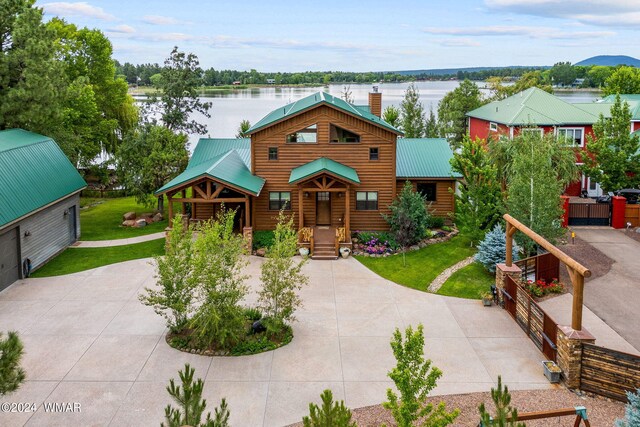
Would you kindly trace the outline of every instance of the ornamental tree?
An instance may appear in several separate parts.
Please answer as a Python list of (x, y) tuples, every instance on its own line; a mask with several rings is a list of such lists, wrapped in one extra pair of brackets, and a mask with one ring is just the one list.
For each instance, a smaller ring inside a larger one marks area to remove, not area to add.
[(389, 207), (390, 213), (388, 216), (383, 214), (383, 218), (389, 223), (391, 231), (395, 236), (397, 242), (403, 247), (415, 244), (425, 237), (428, 230), (430, 215), (427, 209), (424, 197), (413, 189), (411, 182), (407, 181), (404, 186), (401, 192)]
[(329, 388), (321, 393), (322, 406), (320, 407), (313, 403), (309, 404), (310, 415), (303, 417), (303, 427), (357, 427), (357, 424), (351, 420), (352, 416), (351, 411), (345, 406), (344, 401), (334, 402), (332, 392)]
[[(475, 259), (479, 262), (491, 273), (495, 273), (496, 269), (496, 264), (505, 262), (506, 258), (506, 235), (501, 226), (498, 222), (491, 231), (487, 233), (478, 246), (478, 251), (475, 256)], [(512, 248), (512, 260), (519, 260), (519, 247), (515, 243)]]
[(406, 89), (404, 98), (400, 105), (400, 126), (406, 138), (419, 138), (424, 137), (425, 131), (425, 113), (422, 104), (419, 100), (419, 92), (416, 86), (412, 83)]
[(625, 418), (616, 420), (615, 427), (640, 427), (640, 388), (638, 388), (635, 393), (627, 392), (628, 403), (625, 407)]
[(440, 135), (447, 138), (448, 142), (453, 148), (457, 148), (462, 142), (463, 138), (467, 133), (467, 119), (466, 114), (470, 111), (482, 106), (485, 102), (478, 86), (469, 80), (465, 79), (457, 88), (445, 95), (438, 105), (438, 123)]
[(496, 389), (492, 388), (491, 391), (491, 396), (496, 409), (496, 414), (492, 417), (487, 411), (484, 403), (481, 403), (479, 407), (481, 421), (481, 425), (499, 427), (525, 427), (525, 423), (519, 423), (516, 421), (517, 417), (517, 409), (510, 405), (511, 397), (507, 386), (502, 386), (501, 375), (498, 378), (498, 385)]
[(20, 361), (24, 352), (23, 345), (16, 332), (12, 331), (7, 333), (7, 338), (4, 338), (2, 333), (0, 333), (0, 396), (4, 396), (18, 389), (25, 378), (25, 372), (20, 366)]
[(587, 148), (591, 156), (584, 156), (584, 162), (583, 171), (593, 180), (599, 183), (605, 192), (620, 190), (624, 188), (634, 188), (640, 184), (640, 141), (637, 135), (630, 135), (629, 126), (632, 116), (628, 103), (622, 101), (619, 94), (611, 108), (611, 118), (606, 118), (601, 114), (599, 119), (593, 126), (594, 137), (587, 136)]

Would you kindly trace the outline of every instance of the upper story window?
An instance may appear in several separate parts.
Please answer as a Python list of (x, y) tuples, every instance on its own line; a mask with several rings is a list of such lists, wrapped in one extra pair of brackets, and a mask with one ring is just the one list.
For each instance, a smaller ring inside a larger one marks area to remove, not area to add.
[(378, 192), (356, 192), (356, 210), (378, 210)]
[(577, 147), (584, 147), (584, 128), (558, 128), (558, 138), (565, 139), (569, 145)]
[(417, 183), (416, 188), (417, 192), (424, 197), (426, 201), (436, 201), (436, 189), (437, 183)]
[(498, 131), (498, 127), (497, 123), (493, 122), (490, 122), (489, 125), (489, 130), (493, 132), (497, 132)]
[(370, 147), (369, 150), (369, 159), (372, 160), (379, 160), (379, 148), (377, 147)]
[(352, 132), (332, 124), (330, 127), (330, 142), (347, 143), (356, 143), (360, 142), (360, 136)]
[(268, 160), (277, 160), (278, 158), (278, 148), (276, 147), (269, 147), (268, 152)]
[(313, 124), (297, 132), (287, 135), (286, 140), (287, 143), (317, 143), (317, 125)]

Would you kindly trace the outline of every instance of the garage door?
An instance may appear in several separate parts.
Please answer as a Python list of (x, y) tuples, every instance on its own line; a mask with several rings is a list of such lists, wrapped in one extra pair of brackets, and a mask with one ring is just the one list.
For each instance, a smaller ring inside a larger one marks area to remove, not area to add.
[(4, 289), (19, 279), (19, 261), (18, 252), (17, 229), (13, 229), (0, 235), (0, 291)]

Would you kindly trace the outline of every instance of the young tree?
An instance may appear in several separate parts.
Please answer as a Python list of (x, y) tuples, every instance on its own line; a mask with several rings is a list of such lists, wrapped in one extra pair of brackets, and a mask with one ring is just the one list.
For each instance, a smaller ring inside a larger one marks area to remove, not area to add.
[(441, 137), (446, 137), (452, 147), (457, 148), (462, 142), (463, 137), (467, 134), (467, 120), (466, 113), (479, 107), (485, 103), (479, 88), (475, 83), (465, 79), (457, 88), (445, 95), (438, 105), (438, 124)]
[(6, 340), (0, 332), (0, 396), (4, 396), (18, 389), (25, 378), (25, 372), (20, 366), (20, 361), (24, 352), (23, 345), (16, 332), (9, 331)]
[(497, 389), (491, 388), (491, 396), (496, 408), (496, 412), (495, 416), (491, 416), (486, 410), (485, 404), (481, 403), (479, 408), (482, 426), (509, 427), (525, 427), (525, 423), (519, 423), (516, 421), (517, 417), (517, 409), (510, 406), (511, 397), (507, 386), (502, 386), (501, 378), (499, 375)]
[(301, 272), (306, 260), (298, 262), (293, 258), (296, 252), (298, 238), (297, 233), (293, 225), (293, 217), (288, 217), (280, 210), (274, 234), (273, 245), (267, 250), (265, 262), (261, 266), (261, 277), (262, 287), (259, 292), (258, 303), (265, 314), (266, 327), (274, 331), (278, 331), (287, 323), (294, 319), (294, 312), (302, 303), (297, 291), (308, 283), (308, 277)]
[(190, 315), (193, 311), (193, 292), (195, 288), (193, 269), (193, 233), (190, 227), (184, 225), (182, 217), (178, 216), (172, 220), (172, 228), (168, 234), (168, 239), (164, 256), (155, 257), (157, 283), (160, 289), (145, 288), (146, 294), (138, 296), (143, 304), (153, 307), (156, 313), (164, 317), (167, 322), (167, 327), (175, 331), (179, 330), (185, 326)]
[(251, 122), (250, 124), (249, 120), (243, 119), (240, 123), (237, 130), (236, 138), (245, 138), (247, 137), (247, 133), (251, 127)]
[(608, 119), (601, 115), (598, 121), (593, 125), (594, 137), (587, 136), (587, 149), (593, 156), (583, 156), (584, 165), (583, 170), (591, 179), (599, 183), (606, 192), (619, 190), (625, 188), (635, 188), (640, 182), (640, 142), (637, 135), (631, 135), (629, 131), (629, 125), (632, 116), (628, 103), (622, 101), (617, 95), (615, 102), (611, 109), (611, 118)]
[[(500, 223), (496, 223), (492, 230), (488, 232), (478, 246), (478, 251), (474, 258), (479, 262), (491, 273), (495, 273), (496, 269), (496, 264), (505, 262), (506, 258), (506, 236)], [(519, 251), (520, 249), (517, 244), (513, 244), (512, 249), (512, 260), (519, 260)]]
[(638, 388), (636, 393), (628, 392), (627, 393), (628, 402), (625, 407), (625, 418), (616, 420), (615, 427), (640, 427), (640, 388)]
[(434, 113), (433, 108), (430, 108), (429, 115), (425, 123), (425, 137), (430, 138), (439, 138), (439, 129), (438, 122)]
[(471, 238), (471, 244), (477, 244), (499, 219), (503, 208), (503, 204), (497, 166), (493, 161), (483, 142), (479, 139), (473, 140), (466, 135), (462, 141), (460, 150), (455, 152), (450, 162), (453, 170), (462, 176), (459, 187), (459, 191), (454, 194), (455, 200), (455, 221), (458, 227), (463, 233)]
[(214, 344), (219, 347), (226, 348), (236, 343), (245, 330), (243, 310), (240, 303), (248, 291), (245, 281), (249, 277), (243, 273), (248, 262), (243, 256), (245, 252), (243, 236), (233, 232), (235, 210), (223, 210), (214, 221), (208, 221), (201, 224), (197, 231), (199, 235), (194, 244), (193, 263), (193, 271), (194, 279), (198, 285), (194, 293), (197, 308), (189, 324), (195, 329), (200, 346), (208, 347)]
[(627, 94), (636, 94), (640, 93), (640, 71), (634, 67), (622, 66), (613, 72), (606, 80), (603, 89), (604, 95)]
[(342, 90), (341, 93), (341, 98), (348, 103), (353, 103), (354, 101), (353, 95), (351, 90), (350, 85), (344, 85)]
[(162, 423), (161, 426), (165, 427), (180, 427), (184, 426), (199, 427), (228, 427), (230, 414), (225, 398), (221, 400), (220, 406), (214, 409), (214, 418), (210, 417), (212, 413), (208, 412), (204, 421), (202, 419), (206, 406), (206, 400), (202, 398), (204, 383), (202, 379), (198, 379), (194, 381), (195, 370), (187, 362), (183, 370), (179, 371), (181, 385), (176, 385), (174, 379), (170, 379), (170, 383), (167, 387), (168, 392), (179, 407), (175, 408), (169, 405), (165, 408), (165, 416), (166, 424)]
[(390, 213), (388, 216), (383, 214), (383, 218), (389, 223), (391, 232), (394, 234), (398, 243), (402, 245), (401, 241), (405, 243), (403, 246), (408, 246), (416, 243), (425, 237), (429, 224), (430, 216), (423, 196), (415, 191), (411, 182), (407, 181), (404, 186), (401, 192), (389, 207)]
[(350, 410), (345, 406), (344, 401), (334, 402), (331, 390), (327, 389), (321, 395), (322, 403), (321, 407), (313, 403), (309, 404), (310, 415), (303, 417), (303, 427), (357, 427), (356, 423), (351, 420), (352, 416)]
[(180, 52), (176, 46), (165, 61), (161, 73), (161, 78), (157, 87), (160, 91), (160, 99), (151, 99), (152, 104), (157, 103), (163, 124), (169, 129), (175, 132), (181, 132), (195, 134), (204, 134), (208, 131), (206, 125), (190, 119), (191, 114), (198, 113), (210, 118), (209, 110), (212, 103), (202, 102), (198, 96), (198, 88), (202, 83), (202, 70), (199, 66), (199, 60), (195, 54)]
[(400, 110), (392, 105), (386, 107), (382, 114), (382, 119), (389, 124), (394, 127), (398, 129), (400, 128)]
[[(128, 134), (124, 141), (117, 151), (118, 174), (123, 185), (135, 196), (137, 201), (151, 206), (156, 199), (150, 195), (184, 170), (188, 162), (189, 156), (187, 145), (188, 140), (186, 134), (177, 134), (165, 127), (147, 123), (135, 131)], [(164, 206), (164, 198), (160, 196), (157, 200), (157, 209), (162, 213)]]
[(414, 333), (412, 326), (406, 327), (404, 340), (399, 328), (395, 330), (391, 345), (397, 364), (388, 374), (400, 393), (399, 398), (392, 389), (387, 389), (387, 397), (388, 401), (383, 403), (384, 407), (391, 411), (398, 427), (412, 427), (416, 421), (422, 419), (422, 426), (442, 426), (450, 425), (459, 414), (458, 408), (451, 412), (447, 412), (443, 401), (436, 406), (424, 403), (428, 394), (435, 386), (442, 373), (437, 367), (432, 367), (430, 359), (424, 360), (424, 336), (422, 323)]
[(406, 89), (404, 98), (400, 105), (400, 126), (406, 138), (419, 138), (424, 137), (425, 131), (425, 115), (423, 106), (419, 99), (419, 92), (415, 84), (411, 83)]

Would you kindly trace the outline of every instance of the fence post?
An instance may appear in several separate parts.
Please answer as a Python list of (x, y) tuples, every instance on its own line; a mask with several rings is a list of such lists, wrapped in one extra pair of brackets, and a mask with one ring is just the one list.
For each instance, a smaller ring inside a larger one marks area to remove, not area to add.
[(562, 326), (558, 325), (557, 346), (557, 361), (558, 365), (561, 369), (565, 385), (571, 389), (580, 389), (580, 382), (582, 363), (582, 343), (595, 343), (595, 337), (583, 328), (579, 331), (575, 330), (569, 326)]
[(570, 197), (568, 196), (560, 196), (562, 200), (563, 210), (562, 221), (562, 225), (563, 229), (568, 227), (569, 217), (569, 203)]
[[(505, 265), (507, 264), (500, 263), (496, 265), (496, 285), (498, 297), (498, 301), (501, 305), (504, 301), (502, 291), (505, 287), (505, 276), (509, 276), (513, 278), (518, 283), (521, 279), (522, 273), (521, 268), (514, 264), (510, 266)], [(512, 296), (514, 299), (515, 297), (513, 294)]]
[(612, 220), (611, 222), (611, 226), (616, 229), (621, 229), (626, 227), (626, 220), (625, 216), (626, 204), (626, 198), (621, 196), (612, 196), (612, 212), (611, 216)]

